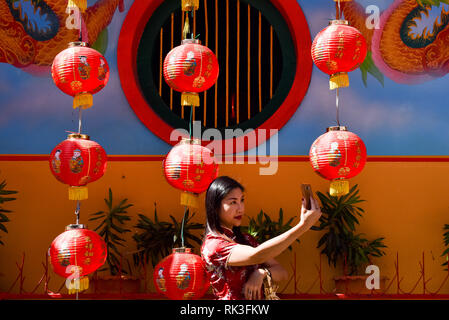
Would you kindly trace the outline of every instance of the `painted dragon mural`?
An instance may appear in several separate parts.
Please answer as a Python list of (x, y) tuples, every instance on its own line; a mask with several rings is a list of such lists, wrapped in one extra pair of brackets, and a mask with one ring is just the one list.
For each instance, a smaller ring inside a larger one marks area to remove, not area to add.
[[(449, 0), (395, 0), (386, 10), (381, 13), (378, 28), (367, 29), (365, 22), (368, 16), (365, 12), (365, 8), (355, 1), (343, 2), (342, 7), (345, 18), (349, 20), (350, 24), (360, 30), (367, 39), (369, 51), (368, 57), (361, 69), (366, 85), (366, 75), (368, 71), (382, 82), (383, 75), (398, 83), (411, 84), (416, 84), (442, 77), (449, 72), (449, 9)], [(427, 21), (428, 25), (419, 32), (417, 26), (425, 20), (429, 20), (429, 15), (431, 19), (436, 16), (432, 27)]]
[[(66, 21), (68, 16), (66, 12), (67, 0), (0, 0), (0, 62), (9, 64), (35, 75), (49, 74), (51, 64), (54, 58), (58, 53), (66, 48), (69, 42), (77, 41), (79, 36), (79, 30), (66, 28)], [(90, 44), (94, 43), (105, 28), (109, 25), (118, 6), (123, 11), (123, 0), (98, 0), (95, 4), (87, 8), (83, 15), (89, 37)]]

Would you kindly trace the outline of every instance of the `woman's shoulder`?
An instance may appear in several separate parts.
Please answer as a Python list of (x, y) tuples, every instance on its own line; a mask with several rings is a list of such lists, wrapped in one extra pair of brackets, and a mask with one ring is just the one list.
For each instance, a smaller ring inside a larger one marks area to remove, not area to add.
[(220, 234), (214, 233), (208, 233), (205, 237), (203, 241), (202, 247), (205, 248), (214, 248), (226, 246), (230, 244), (235, 243), (232, 240), (225, 236)]

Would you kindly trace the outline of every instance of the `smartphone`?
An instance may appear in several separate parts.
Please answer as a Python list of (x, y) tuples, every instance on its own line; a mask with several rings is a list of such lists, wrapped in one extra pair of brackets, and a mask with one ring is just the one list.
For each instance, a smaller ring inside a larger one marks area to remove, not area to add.
[(308, 210), (312, 209), (311, 208), (311, 202), (310, 200), (313, 195), (312, 192), (311, 185), (309, 184), (301, 184), (301, 188), (303, 197), (305, 201), (305, 208)]

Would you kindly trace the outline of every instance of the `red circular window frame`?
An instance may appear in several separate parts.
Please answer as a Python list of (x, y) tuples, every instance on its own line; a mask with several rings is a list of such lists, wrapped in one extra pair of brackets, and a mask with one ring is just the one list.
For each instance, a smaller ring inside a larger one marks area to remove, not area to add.
[[(178, 141), (170, 141), (170, 135), (175, 129), (162, 120), (152, 109), (141, 92), (137, 77), (136, 57), (139, 43), (147, 22), (163, 0), (146, 0), (144, 1), (135, 1), (129, 10), (122, 26), (118, 42), (117, 57), (118, 68), (122, 89), (131, 107), (142, 123), (152, 132), (168, 144), (175, 145)], [(310, 31), (304, 13), (296, 0), (271, 0), (286, 22), (290, 31), (295, 48), (296, 58), (296, 75), (291, 88), (285, 100), (275, 113), (259, 127), (254, 129), (258, 141), (255, 146), (250, 142), (245, 145), (244, 140), (247, 135), (233, 138), (233, 152), (238, 153), (251, 149), (263, 143), (272, 136), (271, 129), (280, 130), (294, 114), (301, 103), (307, 92), (311, 79), (313, 64), (310, 53), (311, 43)], [(222, 150), (226, 153), (227, 140), (222, 140), (223, 144)], [(261, 129), (266, 131), (260, 138), (258, 133)], [(207, 145), (211, 141), (202, 141), (202, 145)]]

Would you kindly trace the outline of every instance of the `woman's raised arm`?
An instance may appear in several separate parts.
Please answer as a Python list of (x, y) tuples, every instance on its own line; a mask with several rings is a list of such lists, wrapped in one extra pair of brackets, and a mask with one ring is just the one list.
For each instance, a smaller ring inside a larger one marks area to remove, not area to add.
[(302, 202), (301, 217), (299, 223), (287, 231), (261, 244), (257, 247), (253, 247), (245, 245), (237, 245), (233, 248), (227, 261), (227, 265), (232, 266), (244, 266), (248, 265), (261, 264), (276, 257), (291, 245), (295, 240), (312, 227), (321, 215), (321, 211), (318, 202), (315, 198), (311, 197), (311, 209), (309, 210), (305, 209), (304, 199)]

